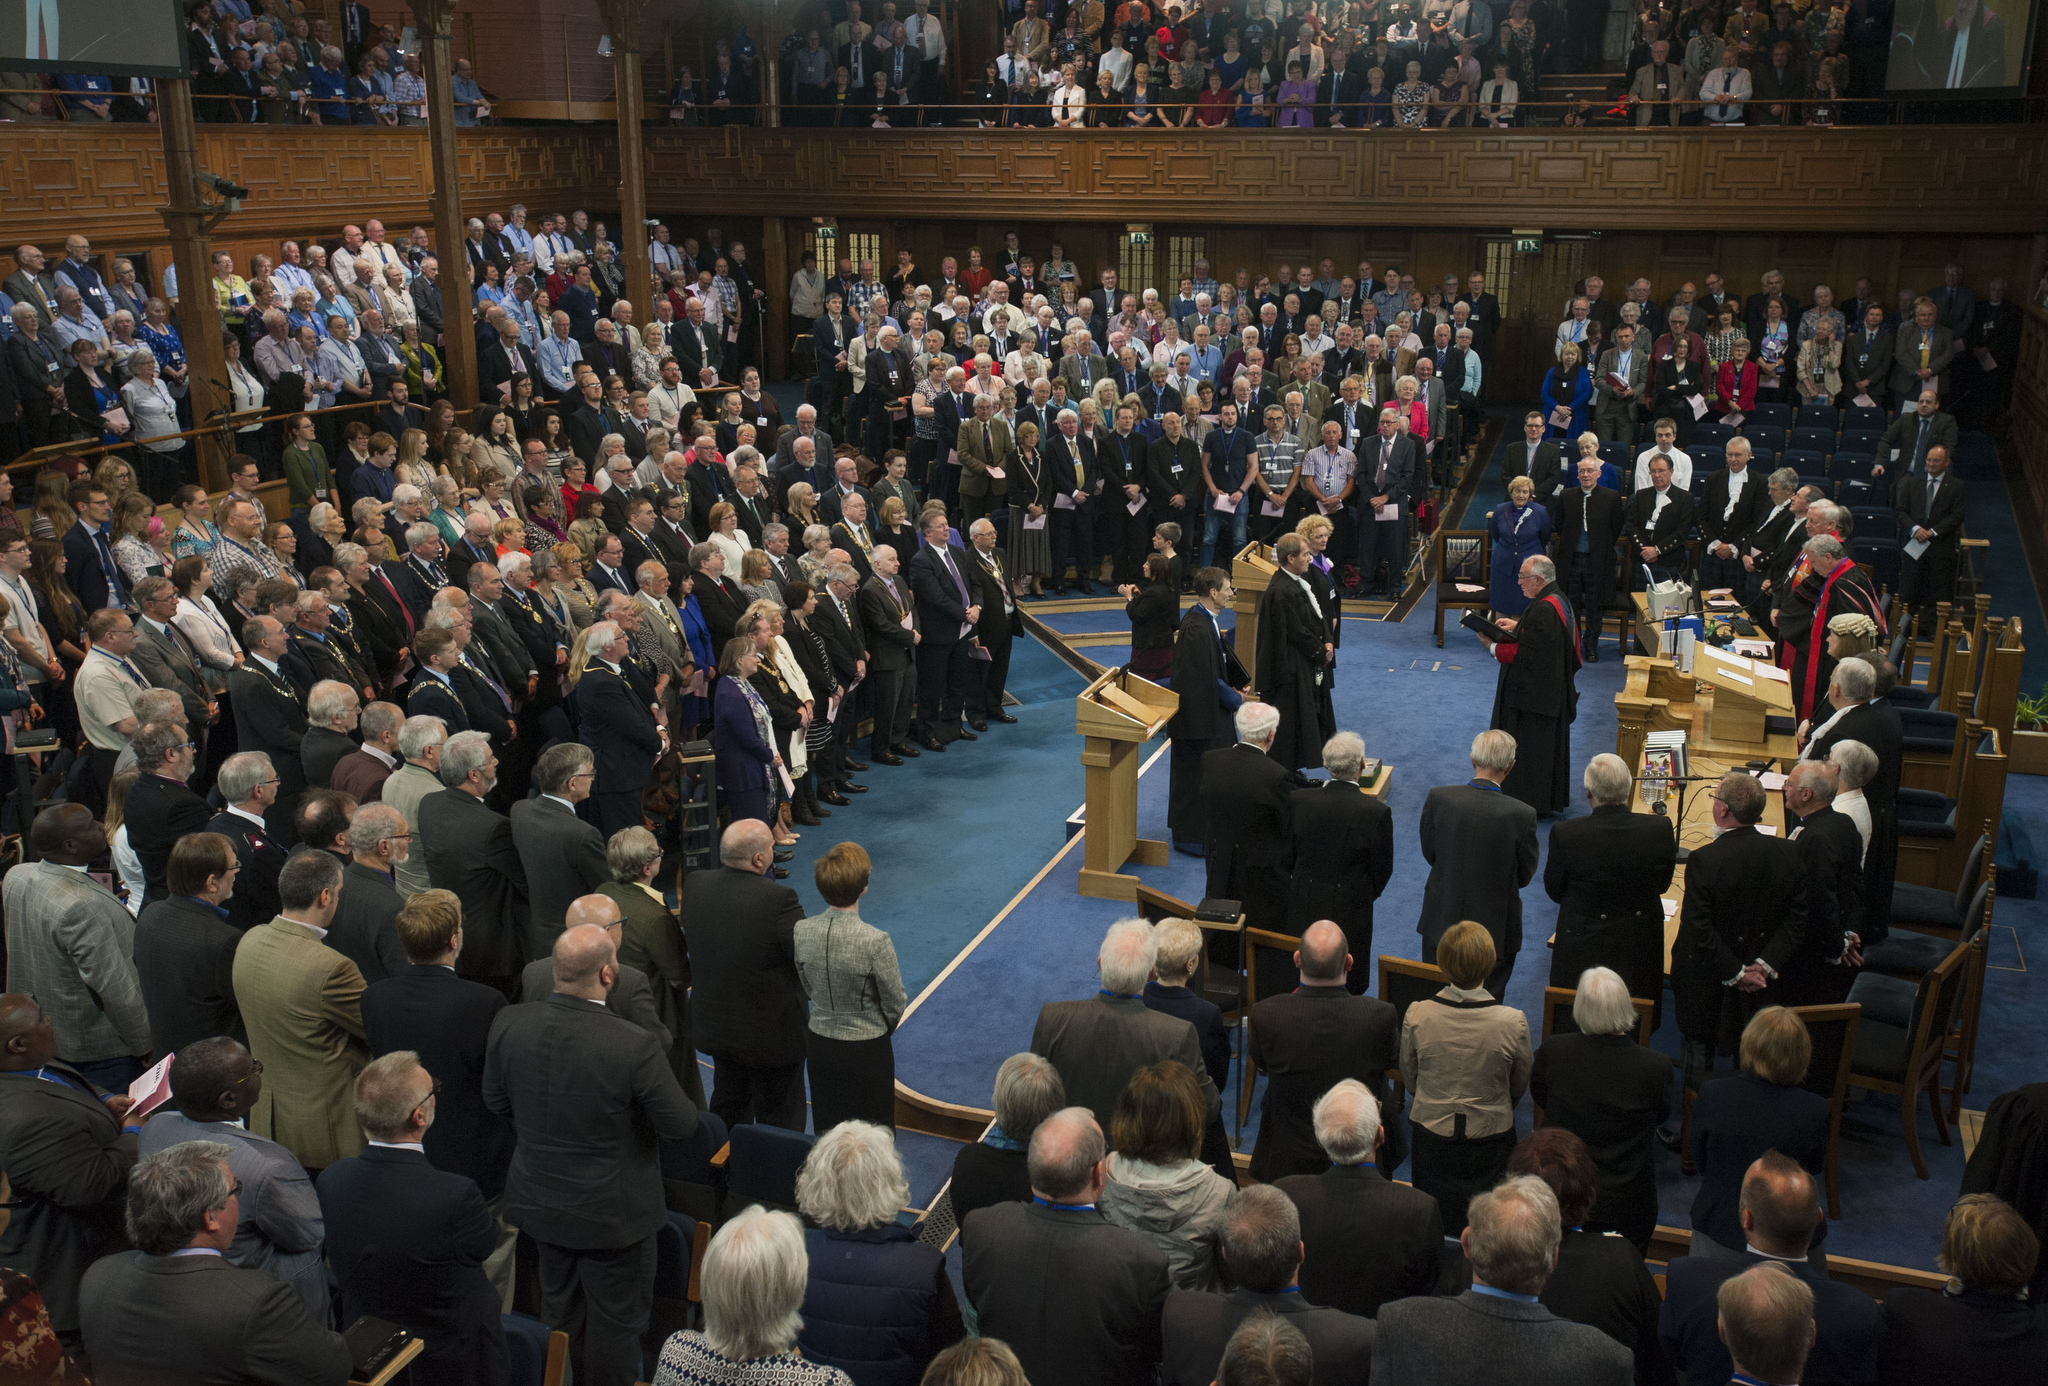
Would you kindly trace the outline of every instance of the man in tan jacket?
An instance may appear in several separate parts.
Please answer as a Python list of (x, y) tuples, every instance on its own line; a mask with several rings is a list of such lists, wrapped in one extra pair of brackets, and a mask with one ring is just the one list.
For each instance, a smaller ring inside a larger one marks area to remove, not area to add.
[(1683, 66), (1670, 60), (1670, 44), (1660, 38), (1650, 45), (1650, 61), (1636, 70), (1627, 94), (1636, 126), (1678, 126), (1690, 93)]
[(266, 1082), (247, 1119), (250, 1131), (288, 1147), (310, 1173), (360, 1153), (366, 1146), (353, 1112), (352, 1083), (370, 1058), (359, 1006), (365, 983), (355, 963), (322, 942), (335, 915), (342, 887), (341, 863), (327, 851), (307, 851), (289, 859), (279, 876), (280, 915), (243, 936), (233, 963), (233, 986), (248, 1030), (250, 1051), (263, 1068)]

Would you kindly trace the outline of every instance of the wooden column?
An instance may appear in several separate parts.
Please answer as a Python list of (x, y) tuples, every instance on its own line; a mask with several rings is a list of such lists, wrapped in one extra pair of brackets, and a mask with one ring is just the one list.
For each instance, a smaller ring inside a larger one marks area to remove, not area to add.
[[(160, 79), (156, 84), (168, 199), (160, 212), (169, 233), (180, 292), (177, 317), (187, 352), (189, 396), (194, 427), (204, 426), (218, 411), (232, 407), (232, 396), (222, 397), (212, 382), (227, 380), (222, 325), (213, 291), (208, 236), (210, 211), (202, 200), (196, 178), (198, 163), (190, 83), (181, 79)], [(195, 440), (200, 480), (210, 493), (227, 489), (226, 458), (229, 446), (223, 434), (214, 434)]]
[(788, 241), (788, 220), (770, 216), (762, 220), (762, 249), (767, 311), (763, 330), (767, 336), (764, 345), (765, 379), (784, 379), (787, 375), (787, 361), (792, 334), (788, 318), (789, 308), (787, 290), (793, 273)]
[(461, 247), (464, 240), (459, 159), (452, 93), (453, 59), (451, 36), (454, 0), (411, 0), (422, 44), (433, 190), (430, 200), (440, 276), (444, 328), (441, 346), (447, 392), (459, 411), (471, 410), (478, 401), (477, 353), (474, 330), (474, 297)]
[(614, 70), (620, 177), (619, 189), (620, 241), (626, 292), (636, 309), (635, 324), (641, 327), (654, 320), (654, 301), (648, 243), (643, 126), (644, 99), (641, 60), (641, 36), (647, 0), (604, 0), (603, 13), (610, 36)]

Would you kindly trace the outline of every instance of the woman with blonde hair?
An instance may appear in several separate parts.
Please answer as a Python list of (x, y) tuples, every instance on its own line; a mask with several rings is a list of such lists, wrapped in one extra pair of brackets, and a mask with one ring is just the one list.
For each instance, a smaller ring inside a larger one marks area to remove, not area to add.
[(125, 801), (140, 775), (138, 768), (130, 767), (113, 775), (106, 797), (102, 828), (108, 840), (112, 862), (124, 888), (126, 905), (132, 917), (140, 914), (147, 883), (139, 857), (133, 848), (125, 821)]
[(1884, 1386), (1966, 1377), (1987, 1382), (2039, 1381), (2048, 1353), (2048, 1318), (2030, 1298), (2030, 1287), (2041, 1278), (2039, 1236), (2015, 1207), (1993, 1192), (1972, 1192), (1958, 1199), (1946, 1215), (1937, 1266), (1952, 1278), (1942, 1289), (1897, 1287), (1889, 1292), (1880, 1310), (1884, 1326), (1884, 1352), (1878, 1380)]
[(1531, 602), (1520, 590), (1519, 575), (1522, 562), (1529, 557), (1546, 553), (1552, 529), (1548, 508), (1534, 502), (1535, 484), (1528, 476), (1517, 476), (1507, 484), (1508, 501), (1489, 514), (1490, 548), (1489, 600), (1495, 613), (1518, 618)]
[(543, 576), (538, 560), (535, 565), (536, 589), (560, 621), (566, 611), (568, 622), (564, 629), (585, 630), (593, 623), (597, 595), (594, 587), (584, 575), (589, 560), (579, 543), (572, 540), (555, 546), (552, 551), (555, 562), (552, 571)]
[(68, 493), (72, 478), (62, 469), (53, 467), (42, 472), (36, 479), (33, 495), (33, 515), (30, 527), (30, 538), (35, 539), (61, 540), (77, 522), (77, 514), (69, 502)]
[(804, 535), (814, 525), (821, 524), (821, 517), (817, 508), (815, 489), (808, 483), (799, 481), (791, 484), (786, 493), (785, 502), (789, 527), (793, 534)]
[(1000, 1339), (968, 1336), (935, 1356), (923, 1377), (920, 1386), (1031, 1386), (1015, 1353)]
[(1413, 1185), (1437, 1198), (1446, 1237), (1464, 1230), (1468, 1200), (1500, 1181), (1516, 1144), (1515, 1105), (1528, 1088), (1533, 1059), (1526, 1018), (1521, 1009), (1504, 1005), (1485, 988), (1497, 958), (1494, 939), (1483, 924), (1464, 920), (1446, 931), (1437, 945), (1436, 962), (1450, 980), (1434, 997), (1412, 1003), (1403, 1018), (1398, 1056), (1404, 1084), (1415, 1097), (1411, 1114)]
[(147, 496), (137, 491), (128, 491), (114, 502), (112, 522), (114, 558), (128, 587), (150, 575), (163, 575), (163, 559), (150, 544), (147, 537), (152, 524), (160, 525), (155, 516), (155, 506)]
[(102, 459), (93, 472), (93, 480), (117, 506), (122, 497), (137, 490), (133, 471), (128, 462), (117, 456), (107, 456)]
[(630, 363), (635, 388), (645, 391), (657, 388), (661, 382), (661, 367), (663, 360), (671, 358), (674, 352), (667, 346), (661, 323), (651, 322), (638, 332), (628, 334)]
[(737, 509), (730, 502), (720, 501), (712, 506), (709, 513), (710, 533), (705, 536), (706, 541), (716, 546), (726, 555), (728, 568), (735, 573), (741, 572), (744, 554), (752, 547), (751, 539), (739, 526)]
[(769, 556), (764, 549), (748, 549), (742, 554), (739, 566), (739, 585), (741, 592), (754, 602), (767, 602), (778, 607), (785, 606), (781, 583), (774, 578)]
[(798, 566), (806, 581), (822, 586), (827, 580), (831, 542), (830, 530), (823, 523), (813, 522), (804, 526), (800, 535), (805, 552), (798, 558)]
[(427, 460), (428, 435), (422, 428), (406, 428), (398, 438), (399, 450), (394, 485), (408, 483), (416, 486), (424, 493), (431, 494), (436, 471)]
[(876, 543), (890, 545), (899, 556), (915, 552), (916, 534), (909, 522), (907, 508), (902, 498), (896, 495), (886, 495), (881, 502), (879, 519), (875, 529)]

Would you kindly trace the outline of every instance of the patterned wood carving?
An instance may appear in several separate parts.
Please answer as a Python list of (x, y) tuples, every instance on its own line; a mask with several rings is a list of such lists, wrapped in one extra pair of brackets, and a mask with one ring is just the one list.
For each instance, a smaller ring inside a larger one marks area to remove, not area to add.
[(2008, 420), (2032, 496), (2036, 516), (2048, 516), (2048, 313), (2033, 305), (2026, 305), (2021, 343), (2014, 369), (2014, 389)]

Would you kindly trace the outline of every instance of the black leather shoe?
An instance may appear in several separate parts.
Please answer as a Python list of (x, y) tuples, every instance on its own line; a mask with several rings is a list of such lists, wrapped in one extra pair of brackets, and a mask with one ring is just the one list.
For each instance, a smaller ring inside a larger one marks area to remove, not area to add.
[(792, 822), (799, 826), (817, 826), (821, 825), (822, 820), (807, 808), (800, 808), (792, 811)]
[(1080, 581), (1076, 584), (1076, 588), (1079, 593), (1090, 596), (1094, 595), (1095, 589), (1093, 583), (1085, 579)]
[(893, 754), (906, 758), (917, 758), (921, 753), (917, 746), (906, 743), (902, 745), (891, 748)]
[(904, 764), (904, 759), (889, 752), (874, 756), (875, 763), (887, 766), (900, 766)]
[(1066, 585), (1062, 582), (1054, 582), (1051, 586), (1050, 590), (1052, 595), (1056, 597), (1065, 597), (1067, 593)]
[(989, 714), (989, 720), (1005, 724), (1015, 724), (1018, 720), (1015, 716), (1003, 711), (997, 711)]
[(778, 863), (787, 862), (793, 859), (793, 851), (786, 849), (775, 849), (773, 855), (774, 861)]
[(850, 759), (845, 759), (843, 763), (846, 769), (855, 772), (863, 772), (870, 768), (868, 764)]
[(868, 786), (850, 781), (846, 781), (837, 786), (838, 792), (844, 794), (858, 794), (868, 792)]
[(942, 753), (946, 751), (946, 745), (934, 735), (924, 739), (923, 744), (924, 748), (933, 752)]
[(1589, 652), (1585, 657), (1585, 662), (1590, 663), (1598, 663), (1600, 658), (1597, 651)]
[(820, 803), (826, 803), (836, 806), (846, 806), (851, 802), (835, 790), (818, 795)]
[(820, 819), (831, 817), (831, 810), (820, 806), (814, 806), (813, 810)]
[(977, 733), (987, 732), (987, 721), (980, 718), (974, 718), (969, 721), (968, 725)]
[(974, 741), (979, 739), (974, 732), (969, 730), (964, 726), (957, 729), (954, 739), (969, 741)]
[(778, 865), (773, 865), (769, 874), (774, 879), (787, 879), (790, 873), (785, 867)]

